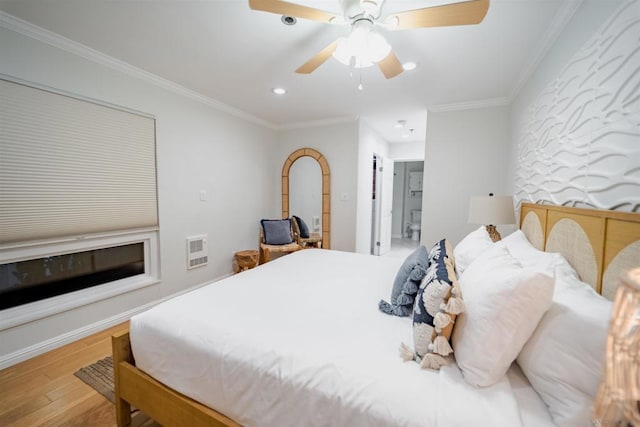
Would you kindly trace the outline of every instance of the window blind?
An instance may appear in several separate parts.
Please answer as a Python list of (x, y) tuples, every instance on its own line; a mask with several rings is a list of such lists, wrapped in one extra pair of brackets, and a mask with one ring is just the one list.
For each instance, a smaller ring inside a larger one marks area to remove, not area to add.
[(0, 244), (4, 244), (146, 228), (158, 227), (155, 152), (155, 119), (55, 92), (0, 79)]

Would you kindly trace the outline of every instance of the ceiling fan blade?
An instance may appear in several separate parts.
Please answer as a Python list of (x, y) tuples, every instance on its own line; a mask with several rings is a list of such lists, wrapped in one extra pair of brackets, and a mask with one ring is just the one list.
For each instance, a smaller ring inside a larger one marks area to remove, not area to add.
[(444, 5), (396, 13), (389, 16), (386, 20), (390, 29), (396, 30), (429, 27), (437, 27), (478, 24), (483, 21), (489, 7), (489, 0), (472, 0), (464, 2)]
[(404, 70), (401, 63), (393, 52), (390, 52), (386, 57), (377, 63), (379, 68), (387, 79), (392, 78), (402, 73)]
[(335, 50), (337, 46), (337, 40), (336, 40), (322, 50), (312, 58), (304, 64), (294, 71), (297, 73), (302, 74), (309, 74), (314, 71), (328, 59), (330, 58), (332, 54)]
[(336, 20), (338, 16), (334, 14), (317, 9), (283, 1), (277, 0), (249, 0), (249, 5), (251, 9), (299, 18), (329, 23)]

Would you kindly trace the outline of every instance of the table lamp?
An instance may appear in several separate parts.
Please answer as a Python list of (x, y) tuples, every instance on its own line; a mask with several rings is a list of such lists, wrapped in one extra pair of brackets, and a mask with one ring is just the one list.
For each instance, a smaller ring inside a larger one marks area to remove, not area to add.
[(508, 224), (515, 224), (515, 216), (512, 196), (494, 196), (492, 192), (487, 196), (475, 196), (470, 198), (469, 213), (469, 223), (478, 224), (484, 224), (489, 235), (493, 242), (501, 240), (501, 236), (497, 230), (495, 225)]

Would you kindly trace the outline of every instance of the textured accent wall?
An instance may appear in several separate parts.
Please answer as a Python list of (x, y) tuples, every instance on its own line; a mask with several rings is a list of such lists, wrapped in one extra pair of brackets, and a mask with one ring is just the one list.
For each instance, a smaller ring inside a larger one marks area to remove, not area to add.
[(640, 0), (631, 0), (624, 3), (567, 62), (557, 77), (542, 90), (538, 97), (517, 120), (518, 151), (516, 169), (515, 192), (517, 199), (571, 206), (594, 207), (615, 210), (640, 212)]

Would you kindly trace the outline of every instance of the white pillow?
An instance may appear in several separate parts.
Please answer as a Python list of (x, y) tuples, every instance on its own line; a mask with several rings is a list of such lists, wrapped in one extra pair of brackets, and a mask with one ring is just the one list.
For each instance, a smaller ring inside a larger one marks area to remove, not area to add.
[(536, 330), (522, 350), (517, 360), (527, 378), (546, 404), (558, 427), (591, 426), (592, 407), (601, 379), (605, 349), (612, 303), (596, 293), (591, 287), (573, 276), (557, 271), (556, 278), (556, 290), (552, 307), (543, 317)]
[(465, 236), (465, 238), (454, 247), (454, 255), (457, 275), (460, 276), (469, 265), (479, 256), (492, 246), (493, 242), (489, 236), (484, 226), (480, 226), (479, 228)]
[(542, 316), (549, 308), (552, 301), (554, 282), (550, 276), (531, 269), (524, 269), (518, 261), (510, 255), (507, 249), (499, 245), (495, 245), (473, 262), (459, 279), (459, 284), (465, 304), (465, 311), (457, 318), (452, 341), (456, 359), (466, 381), (475, 386), (489, 386), (496, 383), (504, 376), (512, 362), (516, 359), (522, 347), (532, 334)]
[(546, 272), (551, 275), (555, 275), (555, 271), (560, 270), (564, 274), (572, 275), (578, 279), (578, 275), (565, 258), (560, 254), (540, 251), (531, 244), (521, 230), (517, 230), (497, 243), (506, 247), (512, 256), (518, 260), (523, 266)]

